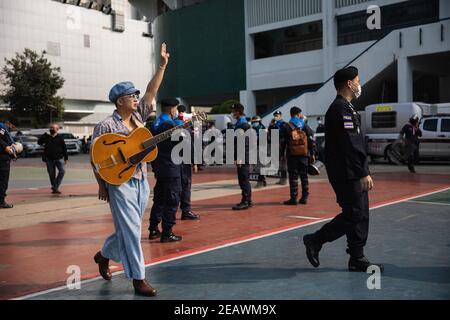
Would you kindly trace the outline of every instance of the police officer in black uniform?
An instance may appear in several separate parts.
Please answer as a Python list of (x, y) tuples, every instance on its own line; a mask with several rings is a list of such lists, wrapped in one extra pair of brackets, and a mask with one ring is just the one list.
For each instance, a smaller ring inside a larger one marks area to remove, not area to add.
[[(156, 159), (152, 164), (156, 180), (156, 184), (154, 188), (154, 202), (151, 210), (149, 232), (150, 232), (149, 239), (155, 239), (160, 235), (160, 242), (163, 243), (181, 241), (183, 237), (175, 235), (171, 230), (176, 223), (176, 212), (180, 201), (181, 187), (181, 165), (173, 163), (171, 156), (172, 150), (177, 143), (168, 139), (158, 144), (158, 155)], [(177, 107), (179, 103), (177, 99), (165, 99), (161, 101), (162, 114), (153, 123), (152, 133), (156, 135), (160, 134), (177, 126), (174, 120), (177, 113)], [(158, 224), (162, 219), (162, 235), (158, 229)]]
[[(347, 252), (350, 256), (348, 267), (350, 271), (366, 272), (368, 267), (372, 265), (364, 254), (364, 247), (368, 238), (369, 224), (369, 204), (368, 193), (373, 187), (373, 182), (369, 172), (367, 155), (366, 154), (364, 137), (361, 131), (361, 118), (351, 103), (353, 99), (358, 98), (361, 94), (360, 80), (357, 67), (347, 67), (336, 72), (334, 76), (334, 82), (337, 92), (337, 97), (327, 111), (325, 121), (325, 153), (328, 178), (336, 194), (338, 204), (343, 209), (341, 213), (315, 233), (304, 236), (303, 240), (306, 247), (307, 256), (311, 264), (316, 268), (320, 265), (319, 260), (319, 252), (325, 243), (334, 241), (346, 234), (348, 247)], [(377, 265), (382, 272), (383, 265)]]
[[(191, 152), (191, 163), (181, 163), (181, 181), (182, 187), (180, 199), (180, 208), (182, 212), (181, 220), (199, 220), (200, 216), (192, 211), (191, 206), (192, 175), (194, 170), (197, 171), (198, 169), (197, 165), (193, 164), (194, 162), (194, 152)], [(178, 112), (178, 116), (175, 122), (177, 126), (181, 125), (187, 120), (184, 115), (186, 111), (186, 107), (182, 105), (177, 108)], [(194, 146), (193, 143), (194, 139), (193, 135), (193, 131), (191, 128), (189, 131), (191, 135), (191, 150), (194, 150)]]
[(271, 135), (271, 130), (279, 130), (279, 160), (280, 168), (279, 170), (281, 175), (279, 181), (275, 184), (282, 185), (287, 185), (287, 167), (286, 152), (285, 148), (286, 144), (284, 140), (285, 135), (285, 131), (287, 127), (287, 123), (283, 120), (281, 111), (277, 111), (273, 113), (274, 118), (269, 125), (268, 130), (270, 139)]
[[(235, 138), (235, 154), (234, 156), (237, 168), (237, 170), (239, 185), (242, 191), (242, 198), (240, 203), (236, 205), (231, 209), (236, 210), (245, 210), (250, 208), (253, 206), (252, 199), (252, 193), (250, 181), (250, 175), (251, 167), (249, 163), (249, 142), (246, 137), (245, 146), (245, 161), (241, 162), (238, 158), (237, 151), (237, 143)], [(251, 128), (244, 113), (244, 105), (237, 103), (232, 106), (232, 111), (234, 117), (237, 121), (235, 125), (235, 131), (241, 129), (245, 132)]]
[[(286, 149), (287, 163), (289, 177), (290, 193), (290, 199), (284, 202), (284, 205), (294, 205), (301, 204), (306, 205), (308, 200), (309, 194), (308, 165), (314, 162), (314, 145), (312, 129), (306, 124), (302, 118), (302, 110), (296, 106), (290, 109), (291, 119), (285, 131), (284, 132), (285, 136), (282, 140), (287, 145), (283, 148)], [(308, 152), (305, 156), (299, 155), (292, 155), (288, 146), (291, 141), (291, 134), (294, 129), (300, 129), (307, 135), (307, 144)], [(297, 202), (298, 194), (298, 178), (300, 177), (302, 189), (302, 195), (299, 201)]]
[(0, 209), (6, 209), (13, 208), (13, 205), (5, 202), (6, 192), (8, 188), (10, 173), (10, 165), (13, 154), (14, 156), (14, 151), (12, 145), (14, 142), (9, 132), (9, 131), (13, 126), (11, 122), (7, 121), (4, 123), (0, 123)]
[(419, 117), (416, 115), (412, 115), (409, 121), (402, 129), (399, 135), (404, 139), (405, 145), (405, 156), (409, 171), (412, 173), (416, 173), (414, 166), (416, 160), (418, 160), (418, 153), (420, 142), (419, 138), (422, 137), (422, 133), (419, 127)]

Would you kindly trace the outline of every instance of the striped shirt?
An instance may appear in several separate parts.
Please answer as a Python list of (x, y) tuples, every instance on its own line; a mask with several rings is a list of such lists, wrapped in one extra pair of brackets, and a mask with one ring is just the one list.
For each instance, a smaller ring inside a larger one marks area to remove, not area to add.
[[(125, 125), (122, 118), (116, 110), (113, 113), (113, 114), (97, 124), (94, 130), (92, 137), (92, 142), (98, 137), (104, 134), (109, 133), (115, 133), (125, 135), (129, 135), (130, 131)], [(132, 118), (137, 125), (144, 125), (150, 116), (152, 112), (152, 106), (146, 104), (144, 99), (142, 98), (139, 103), (137, 112), (132, 113)], [(147, 176), (147, 165), (141, 164), (143, 163), (139, 164), (135, 173), (133, 177), (139, 180)]]

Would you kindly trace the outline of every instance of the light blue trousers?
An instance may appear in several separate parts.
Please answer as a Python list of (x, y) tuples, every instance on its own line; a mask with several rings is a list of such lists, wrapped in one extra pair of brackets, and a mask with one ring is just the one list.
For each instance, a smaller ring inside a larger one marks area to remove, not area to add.
[(150, 192), (148, 181), (144, 178), (140, 180), (133, 178), (129, 181), (119, 186), (107, 185), (109, 196), (109, 203), (115, 227), (115, 233), (106, 239), (101, 253), (104, 257), (123, 264), (126, 276), (130, 279), (141, 280), (145, 279), (145, 273), (144, 258), (141, 245), (141, 232), (142, 218), (147, 205)]

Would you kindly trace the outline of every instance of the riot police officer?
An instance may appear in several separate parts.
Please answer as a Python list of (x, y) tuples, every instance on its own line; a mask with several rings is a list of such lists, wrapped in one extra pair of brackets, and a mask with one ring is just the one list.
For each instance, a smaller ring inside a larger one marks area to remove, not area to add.
[[(182, 187), (181, 182), (181, 165), (173, 163), (171, 156), (172, 150), (177, 143), (168, 139), (158, 144), (158, 155), (156, 159), (152, 164), (156, 180), (156, 184), (154, 188), (154, 194), (153, 205), (151, 210), (149, 232), (150, 232), (149, 239), (155, 239), (160, 235), (160, 242), (163, 243), (181, 241), (183, 237), (175, 235), (171, 230), (176, 223), (176, 212), (179, 204)], [(162, 113), (155, 121), (151, 132), (155, 135), (160, 134), (177, 126), (174, 120), (177, 114), (177, 107), (179, 103), (177, 99), (165, 99), (161, 101), (161, 107)], [(158, 229), (158, 224), (162, 219), (162, 235)]]
[[(234, 157), (237, 168), (237, 170), (239, 185), (242, 191), (242, 198), (240, 203), (236, 205), (231, 209), (236, 210), (244, 210), (248, 209), (253, 206), (252, 199), (252, 193), (250, 181), (250, 175), (251, 167), (249, 163), (249, 143), (247, 139), (245, 139), (245, 161), (241, 162), (238, 158), (237, 153), (237, 143), (235, 143), (235, 153)], [(244, 105), (237, 103), (232, 106), (232, 110), (233, 116), (237, 121), (234, 128), (235, 132), (240, 129), (246, 131), (252, 128), (248, 123), (247, 119), (244, 113)]]
[[(259, 141), (260, 133), (260, 132), (265, 130), (266, 128), (262, 122), (262, 120), (260, 116), (254, 116), (251, 120), (252, 126), (252, 130), (253, 128), (256, 132)], [(268, 186), (267, 185), (266, 177), (262, 174), (261, 173), (261, 166), (259, 161), (256, 169), (259, 174), (257, 183), (256, 188), (260, 188)]]
[[(334, 82), (337, 92), (337, 97), (327, 111), (325, 121), (325, 156), (327, 160), (326, 165), (329, 180), (336, 194), (338, 203), (342, 210), (333, 220), (325, 225), (314, 234), (305, 235), (303, 239), (309, 261), (316, 268), (320, 265), (319, 254), (323, 244), (334, 241), (346, 234), (348, 247), (347, 252), (350, 256), (348, 267), (350, 271), (366, 272), (368, 267), (372, 265), (363, 253), (367, 241), (369, 228), (369, 204), (368, 193), (374, 186), (368, 166), (364, 137), (361, 131), (361, 118), (351, 103), (355, 98), (359, 98), (362, 92), (357, 67), (347, 67), (336, 72), (334, 76)], [(378, 266), (383, 272), (383, 265)]]
[(412, 173), (416, 173), (414, 166), (416, 160), (418, 160), (418, 153), (420, 142), (419, 138), (422, 137), (422, 133), (419, 127), (419, 117), (416, 115), (412, 115), (409, 121), (401, 130), (400, 135), (404, 140), (405, 146), (404, 151), (405, 149), (405, 159), (407, 163), (409, 171)]
[[(197, 165), (193, 164), (194, 160), (193, 152), (191, 154), (191, 163), (181, 163), (181, 183), (180, 208), (182, 212), (181, 220), (199, 220), (200, 216), (192, 212), (191, 205), (192, 173), (198, 170)], [(174, 123), (178, 126), (181, 125), (187, 120), (184, 114), (186, 111), (186, 107), (182, 105), (177, 108), (178, 112), (178, 116)], [(191, 150), (193, 150), (193, 134), (192, 130), (189, 130), (190, 134), (191, 134), (192, 148)]]
[[(284, 132), (285, 136), (283, 140), (286, 144), (287, 165), (288, 169), (290, 190), (290, 199), (284, 202), (285, 205), (294, 205), (301, 204), (306, 205), (308, 200), (309, 195), (308, 164), (314, 162), (314, 150), (313, 133), (310, 127), (304, 122), (301, 109), (297, 107), (294, 107), (290, 109), (291, 119), (288, 124), (287, 128)], [(292, 132), (295, 130), (301, 130), (306, 138), (307, 144), (304, 148), (304, 154), (295, 154), (289, 146), (292, 144)], [(298, 178), (300, 177), (302, 189), (302, 194), (301, 199), (297, 202), (298, 192)]]
[(281, 111), (276, 111), (273, 115), (274, 117), (270, 124), (268, 129), (269, 131), (269, 137), (271, 136), (270, 131), (275, 129), (279, 130), (279, 138), (280, 136), (279, 145), (279, 156), (280, 172), (281, 176), (279, 181), (275, 184), (282, 185), (287, 185), (287, 168), (286, 153), (284, 147), (286, 145), (284, 140), (287, 123), (283, 120)]
[(10, 169), (11, 159), (14, 153), (12, 145), (14, 142), (9, 132), (9, 131), (13, 126), (11, 122), (7, 121), (4, 123), (0, 121), (0, 209), (6, 209), (13, 208), (13, 205), (5, 202), (6, 193), (8, 188), (10, 173)]

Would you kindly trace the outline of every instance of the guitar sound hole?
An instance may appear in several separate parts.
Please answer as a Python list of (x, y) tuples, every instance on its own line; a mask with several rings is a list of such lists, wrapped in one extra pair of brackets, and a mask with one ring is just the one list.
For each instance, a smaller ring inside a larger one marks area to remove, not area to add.
[(126, 141), (124, 140), (117, 140), (110, 143), (105, 142), (107, 141), (103, 141), (103, 145), (108, 146), (109, 146), (121, 143), (126, 144)]
[(119, 179), (122, 179), (122, 175), (127, 171), (131, 169), (133, 166), (130, 166), (126, 168), (119, 173), (119, 176), (118, 174)]

